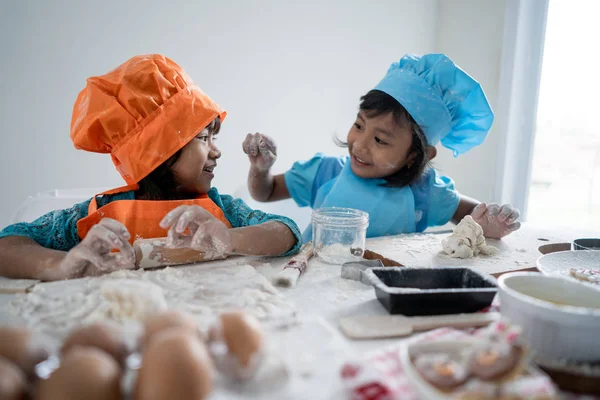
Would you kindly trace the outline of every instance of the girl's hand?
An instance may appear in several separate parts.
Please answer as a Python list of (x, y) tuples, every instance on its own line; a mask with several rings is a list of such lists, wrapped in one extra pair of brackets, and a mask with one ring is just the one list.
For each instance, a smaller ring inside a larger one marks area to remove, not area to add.
[[(98, 275), (122, 269), (135, 269), (135, 252), (129, 241), (130, 235), (125, 226), (116, 220), (108, 218), (104, 218), (97, 224), (93, 226), (82, 241), (76, 246), (70, 250), (60, 264), (59, 268), (66, 278), (71, 278), (89, 275)], [(116, 248), (120, 252), (111, 252)]]
[(471, 215), (475, 222), (482, 226), (485, 238), (500, 239), (503, 237), (520, 228), (521, 224), (517, 221), (520, 215), (519, 211), (510, 205), (504, 205), (500, 206), (494, 203), (492, 204), (481, 203), (475, 207)]
[(192, 249), (217, 256), (228, 254), (232, 251), (232, 240), (228, 227), (207, 211), (201, 207), (196, 205), (188, 206), (183, 205), (176, 208), (169, 212), (159, 224), (164, 229), (169, 229), (167, 241), (167, 246), (174, 248), (192, 248)]
[(277, 159), (277, 148), (273, 139), (268, 136), (258, 133), (253, 134), (248, 134), (243, 143), (243, 150), (248, 156), (251, 164), (251, 168), (256, 171), (263, 172), (269, 171)]

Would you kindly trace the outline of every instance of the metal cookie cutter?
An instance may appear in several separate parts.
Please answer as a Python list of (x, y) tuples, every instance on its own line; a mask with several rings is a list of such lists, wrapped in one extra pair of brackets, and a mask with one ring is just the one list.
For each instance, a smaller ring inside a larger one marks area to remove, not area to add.
[(370, 279), (366, 276), (365, 272), (370, 269), (384, 266), (381, 260), (376, 259), (374, 260), (351, 261), (343, 264), (341, 268), (341, 277), (345, 279), (354, 280), (370, 286), (372, 285)]

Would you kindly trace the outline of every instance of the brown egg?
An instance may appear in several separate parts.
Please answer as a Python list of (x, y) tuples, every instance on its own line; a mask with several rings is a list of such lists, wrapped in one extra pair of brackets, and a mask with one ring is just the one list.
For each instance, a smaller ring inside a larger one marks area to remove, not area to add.
[(121, 369), (118, 363), (108, 354), (97, 348), (75, 346), (62, 357), (59, 368), (54, 371), (47, 380), (40, 380), (35, 395), (35, 400), (78, 400), (82, 399), (89, 400), (121, 400), (121, 391), (120, 387)]
[(13, 363), (5, 358), (0, 357), (0, 399), (5, 400), (25, 400), (27, 380), (25, 374)]
[(139, 342), (139, 347), (142, 348), (153, 336), (159, 332), (169, 328), (179, 327), (190, 330), (193, 333), (197, 335), (201, 338), (197, 323), (193, 316), (185, 312), (176, 310), (171, 310), (163, 312), (148, 317), (144, 322), (144, 332)]
[(180, 327), (167, 329), (153, 336), (143, 351), (141, 367), (138, 372), (135, 393), (135, 400), (169, 400), (173, 399), (184, 400), (201, 400), (207, 398), (212, 389), (212, 362), (205, 347), (204, 343), (199, 340), (197, 336), (186, 329)]
[(125, 339), (123, 330), (117, 324), (108, 322), (101, 322), (91, 324), (72, 331), (63, 344), (61, 350), (61, 354), (65, 354), (71, 349), (76, 346), (86, 346), (99, 348), (113, 357), (119, 363), (123, 365), (124, 361), (128, 354), (128, 348)]
[(34, 334), (26, 328), (22, 327), (6, 327), (0, 327), (0, 355), (11, 361), (24, 371), (26, 375), (31, 376), (34, 374), (34, 368), (36, 364), (48, 358), (49, 354), (43, 338), (39, 335)]
[[(229, 354), (235, 356), (242, 367), (248, 367), (253, 356), (262, 349), (263, 341), (263, 334), (257, 319), (242, 312), (227, 312), (220, 315), (221, 327), (221, 335), (228, 348)], [(212, 334), (214, 339), (215, 333)]]

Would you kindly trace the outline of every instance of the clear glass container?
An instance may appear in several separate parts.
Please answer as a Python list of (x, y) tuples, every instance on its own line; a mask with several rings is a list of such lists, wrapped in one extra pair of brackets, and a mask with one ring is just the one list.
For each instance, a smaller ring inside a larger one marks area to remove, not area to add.
[(334, 264), (341, 264), (362, 257), (365, 247), (367, 226), (369, 225), (369, 217), (368, 213), (358, 210), (349, 208), (330, 207), (317, 209), (312, 212), (313, 243), (316, 255), (326, 262)]

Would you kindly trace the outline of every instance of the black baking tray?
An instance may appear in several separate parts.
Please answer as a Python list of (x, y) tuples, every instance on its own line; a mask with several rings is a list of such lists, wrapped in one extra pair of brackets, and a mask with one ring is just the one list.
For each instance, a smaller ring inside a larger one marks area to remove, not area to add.
[(400, 267), (383, 267), (370, 269), (366, 274), (374, 286), (377, 298), (386, 309), (392, 314), (401, 314), (406, 316), (469, 313), (475, 312), (490, 306), (497, 291), (496, 279), (489, 275), (481, 273), (473, 269), (464, 267), (416, 268)]

